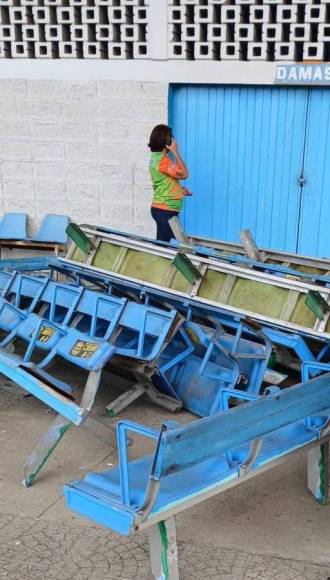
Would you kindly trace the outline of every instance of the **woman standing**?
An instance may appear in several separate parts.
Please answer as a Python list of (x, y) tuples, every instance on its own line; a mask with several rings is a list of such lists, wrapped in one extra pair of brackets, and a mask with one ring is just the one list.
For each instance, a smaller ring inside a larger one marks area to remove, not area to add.
[[(152, 130), (148, 146), (151, 148), (151, 157), (149, 169), (151, 177), (154, 194), (151, 207), (151, 214), (157, 225), (157, 240), (168, 242), (173, 238), (173, 233), (168, 222), (171, 217), (179, 214), (183, 204), (183, 196), (190, 196), (191, 192), (180, 185), (179, 180), (188, 178), (188, 170), (183, 160), (180, 155), (177, 143), (173, 137), (171, 128), (166, 125), (158, 125)], [(175, 162), (168, 155), (169, 151), (174, 156)]]

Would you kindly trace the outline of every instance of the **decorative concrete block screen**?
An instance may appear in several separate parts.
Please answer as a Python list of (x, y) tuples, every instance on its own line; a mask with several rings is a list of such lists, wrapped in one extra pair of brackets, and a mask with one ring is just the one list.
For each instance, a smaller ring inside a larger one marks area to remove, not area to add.
[(147, 45), (146, 32), (148, 16), (148, 0), (11, 0), (0, 0), (0, 57), (11, 58), (83, 58), (128, 59), (147, 58)]
[(169, 0), (169, 58), (196, 60), (202, 59), (211, 60), (251, 60), (278, 61), (329, 60), (330, 52), (330, 1), (308, 0), (286, 0), (282, 2), (274, 0), (194, 0)]
[(252, 60), (277, 61), (330, 60), (330, 0), (255, 0), (132, 0), (0, 0), (0, 58), (65, 58), (148, 59), (153, 57), (153, 49), (159, 28), (163, 28), (158, 40), (161, 45), (164, 36), (164, 23), (167, 28), (166, 49), (161, 59), (212, 60)]

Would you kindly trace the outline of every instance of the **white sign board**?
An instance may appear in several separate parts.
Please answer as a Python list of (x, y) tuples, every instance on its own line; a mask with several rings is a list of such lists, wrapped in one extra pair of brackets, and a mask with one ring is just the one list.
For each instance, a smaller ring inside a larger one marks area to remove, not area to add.
[(330, 64), (297, 64), (289, 65), (285, 65), (278, 65), (276, 72), (275, 83), (278, 84), (282, 83), (285, 84), (311, 84), (330, 85)]

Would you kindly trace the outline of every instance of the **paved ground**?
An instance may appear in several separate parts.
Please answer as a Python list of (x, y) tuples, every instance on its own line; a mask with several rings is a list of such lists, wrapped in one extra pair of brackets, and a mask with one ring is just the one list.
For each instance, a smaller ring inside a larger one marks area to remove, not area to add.
[[(23, 463), (54, 416), (40, 403), (31, 397), (25, 397), (8, 382), (3, 379), (0, 388), (0, 577), (23, 580), (44, 580), (48, 578), (66, 580), (150, 580), (148, 541), (144, 534), (131, 539), (122, 538), (76, 516), (65, 508), (62, 493), (63, 481), (81, 477), (90, 469), (103, 469), (116, 462), (115, 451), (83, 429), (72, 428), (55, 452), (34, 486), (27, 490), (21, 484)], [(292, 461), (179, 515), (177, 522), (181, 576), (183, 580), (294, 580), (328, 580), (330, 576), (330, 507), (318, 506), (306, 488), (305, 457), (297, 457)], [(157, 427), (161, 422), (163, 412), (142, 399), (125, 412), (123, 416)], [(95, 413), (100, 416), (108, 399), (109, 386), (118, 381), (106, 374)], [(134, 458), (146, 450), (145, 441), (137, 439), (129, 452)], [(178, 418), (183, 421), (192, 420), (188, 413), (182, 413)]]

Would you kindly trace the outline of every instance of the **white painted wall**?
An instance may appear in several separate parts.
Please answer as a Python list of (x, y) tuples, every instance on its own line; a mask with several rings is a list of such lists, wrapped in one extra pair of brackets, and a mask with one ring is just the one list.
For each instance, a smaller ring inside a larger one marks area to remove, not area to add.
[(19, 211), (28, 213), (33, 232), (45, 213), (67, 214), (75, 221), (101, 224), (154, 236), (154, 227), (149, 212), (152, 193), (148, 171), (149, 151), (147, 144), (150, 131), (155, 124), (167, 122), (168, 83), (161, 83), (106, 80), (91, 80), (87, 81), (6, 79), (0, 79), (0, 212)]

